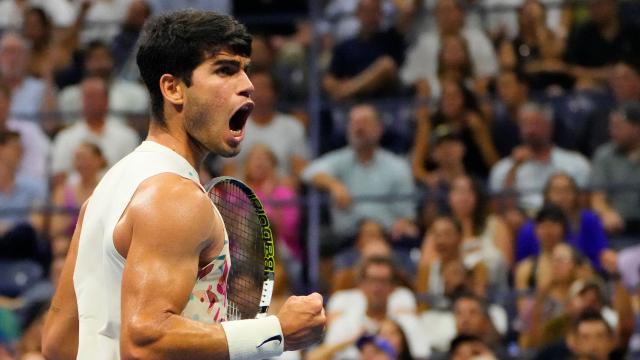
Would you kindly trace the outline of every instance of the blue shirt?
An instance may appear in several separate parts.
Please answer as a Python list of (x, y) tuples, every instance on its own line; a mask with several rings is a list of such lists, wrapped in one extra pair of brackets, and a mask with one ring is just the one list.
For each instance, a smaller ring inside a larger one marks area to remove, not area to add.
[[(602, 250), (608, 248), (608, 241), (602, 224), (598, 216), (593, 211), (587, 210), (583, 210), (580, 215), (580, 223), (578, 229), (570, 229), (566, 239), (568, 243), (577, 249), (587, 257), (589, 258), (593, 266), (597, 269), (601, 268), (599, 257)], [(535, 224), (532, 219), (522, 226), (518, 234), (516, 245), (516, 261), (519, 261), (529, 256), (536, 255), (540, 253), (539, 241), (535, 233)]]
[(15, 224), (29, 221), (29, 211), (23, 211), (7, 214), (5, 212), (16, 209), (25, 209), (30, 207), (44, 204), (46, 197), (46, 186), (41, 182), (25, 177), (18, 177), (12, 190), (7, 193), (0, 191), (0, 221)]
[[(332, 226), (335, 233), (341, 236), (348, 236), (356, 234), (358, 223), (364, 219), (371, 219), (384, 225), (389, 231), (395, 221), (402, 218), (415, 219), (415, 202), (413, 198), (407, 198), (415, 193), (413, 178), (409, 164), (406, 160), (384, 149), (378, 149), (371, 160), (365, 164), (359, 161), (354, 151), (347, 147), (326, 154), (310, 163), (301, 176), (305, 182), (310, 182), (315, 175), (322, 173), (328, 174), (342, 182), (347, 188), (354, 201), (348, 208), (342, 210), (332, 205)], [(371, 201), (358, 201), (357, 197), (364, 197)], [(374, 199), (378, 196), (384, 196), (384, 199)]]

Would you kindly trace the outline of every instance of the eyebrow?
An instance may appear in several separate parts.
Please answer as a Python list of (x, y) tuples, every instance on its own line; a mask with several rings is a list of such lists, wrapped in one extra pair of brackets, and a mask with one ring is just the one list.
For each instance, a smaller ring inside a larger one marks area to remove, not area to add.
[[(242, 65), (240, 61), (232, 59), (217, 59), (213, 64), (214, 66), (227, 65), (239, 67)], [(243, 69), (246, 73), (250, 68), (250, 63), (248, 62), (244, 65)]]

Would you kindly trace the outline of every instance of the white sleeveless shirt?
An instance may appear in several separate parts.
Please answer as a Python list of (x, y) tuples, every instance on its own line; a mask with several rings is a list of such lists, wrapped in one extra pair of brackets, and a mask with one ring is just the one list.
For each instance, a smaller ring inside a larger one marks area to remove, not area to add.
[[(198, 173), (185, 159), (168, 148), (151, 141), (146, 141), (111, 168), (96, 187), (88, 202), (85, 212), (80, 235), (78, 253), (73, 278), (79, 314), (79, 345), (77, 359), (115, 360), (120, 359), (119, 347), (121, 303), (121, 283), (123, 270), (126, 260), (116, 250), (113, 240), (114, 229), (137, 188), (146, 179), (162, 173), (173, 173), (193, 181), (204, 191), (199, 182)], [(230, 261), (227, 234), (225, 229), (224, 246), (220, 254), (203, 268), (199, 269), (194, 288), (182, 315), (192, 319), (208, 323), (225, 321), (227, 302), (226, 296), (227, 276), (231, 265)]]

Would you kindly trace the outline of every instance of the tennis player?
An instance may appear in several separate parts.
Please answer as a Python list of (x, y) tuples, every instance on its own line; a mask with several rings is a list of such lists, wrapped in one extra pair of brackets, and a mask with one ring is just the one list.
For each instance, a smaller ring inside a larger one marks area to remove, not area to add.
[(246, 74), (251, 50), (251, 38), (244, 26), (230, 17), (202, 11), (186, 10), (161, 15), (150, 20), (141, 39), (137, 60), (141, 75), (151, 95), (152, 119), (146, 141), (107, 172), (88, 201), (82, 206), (78, 224), (43, 331), (43, 353), (47, 359), (261, 359), (279, 356), (283, 351), (301, 349), (319, 341), (326, 321), (320, 294), (288, 298), (278, 315), (254, 320), (226, 321), (226, 284), (229, 265), (229, 250), (223, 221), (199, 182), (197, 169), (203, 157), (210, 151), (226, 157), (239, 153), (245, 122), (254, 106), (251, 97), (253, 87)]

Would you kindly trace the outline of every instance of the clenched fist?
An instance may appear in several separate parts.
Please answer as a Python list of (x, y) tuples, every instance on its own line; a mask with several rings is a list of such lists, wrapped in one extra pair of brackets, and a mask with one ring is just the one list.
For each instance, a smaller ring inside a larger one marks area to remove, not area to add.
[(297, 350), (307, 347), (320, 341), (323, 335), (326, 323), (326, 318), (321, 294), (313, 293), (307, 296), (292, 296), (286, 301), (277, 315), (279, 319), (284, 337), (284, 343), (285, 351)]

